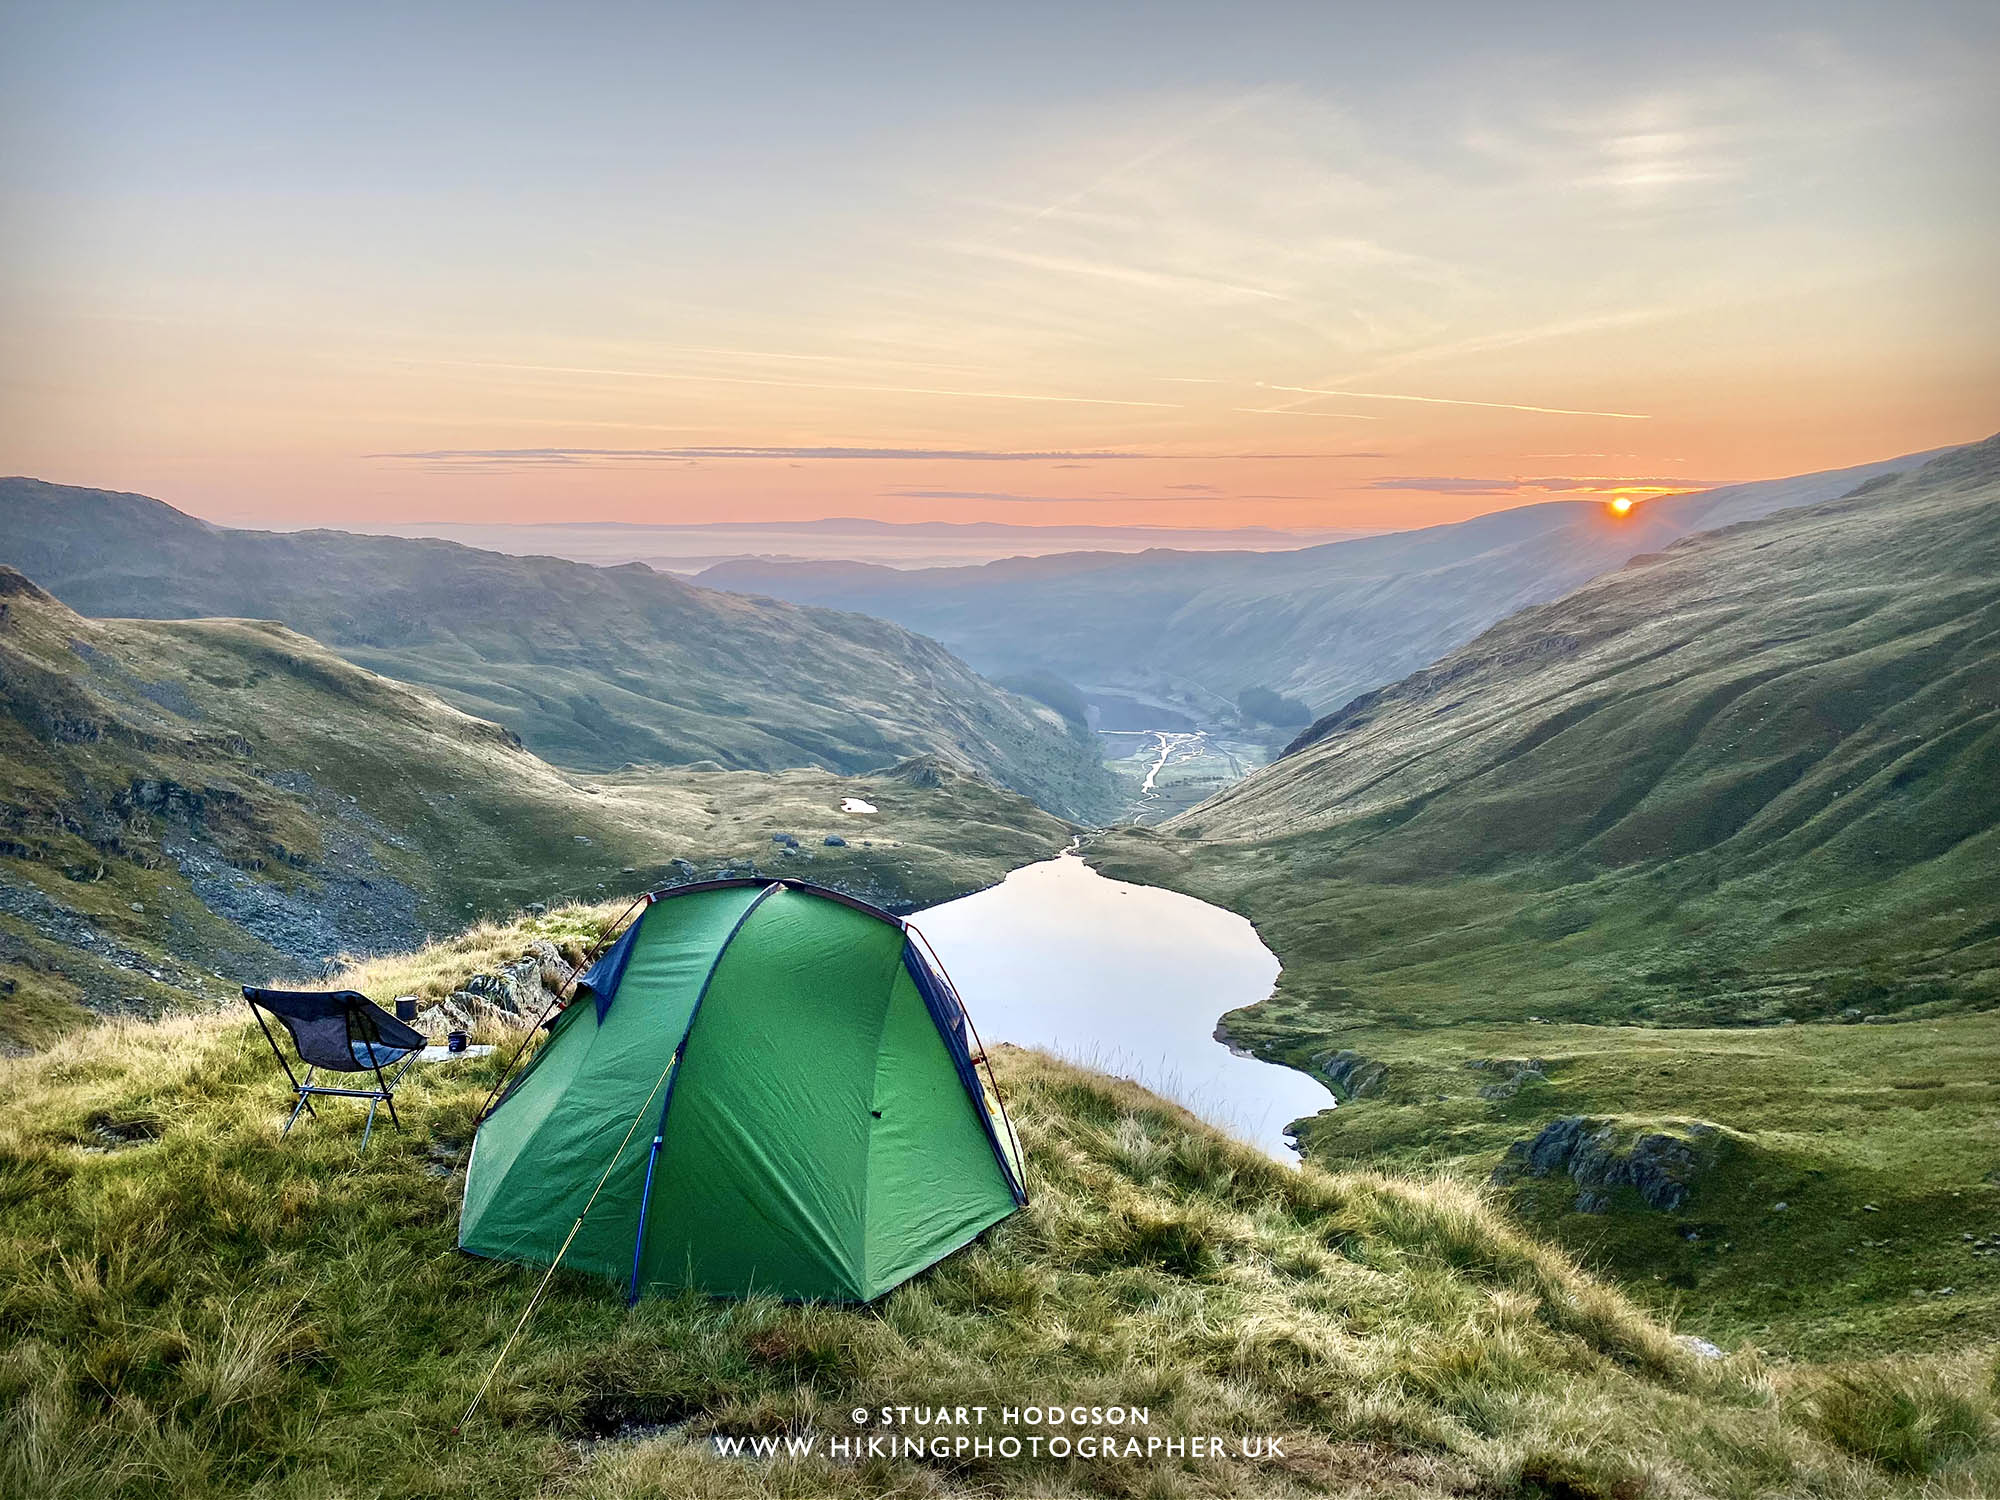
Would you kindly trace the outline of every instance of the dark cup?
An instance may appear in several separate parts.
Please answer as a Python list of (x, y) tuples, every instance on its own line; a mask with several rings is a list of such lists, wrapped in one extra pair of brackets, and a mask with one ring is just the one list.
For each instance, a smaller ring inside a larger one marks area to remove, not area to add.
[(454, 1030), (449, 1033), (447, 1041), (448, 1052), (459, 1053), (465, 1051), (469, 1038), (464, 1030)]
[(406, 1023), (412, 1022), (416, 1019), (417, 1011), (417, 1000), (415, 996), (396, 997), (395, 1004), (395, 1018)]

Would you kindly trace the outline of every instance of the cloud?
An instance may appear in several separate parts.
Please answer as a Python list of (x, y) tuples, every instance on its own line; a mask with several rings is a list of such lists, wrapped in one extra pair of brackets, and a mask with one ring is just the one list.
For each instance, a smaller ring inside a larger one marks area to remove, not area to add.
[(1294, 408), (1247, 408), (1233, 407), (1232, 411), (1249, 414), (1262, 414), (1351, 420), (1378, 421), (1383, 419), (1377, 416), (1347, 413), (1323, 412), (1308, 411)]
[(1083, 468), (1087, 462), (1113, 461), (1190, 462), (1265, 460), (1297, 461), (1382, 458), (1380, 453), (1319, 454), (1250, 452), (1211, 454), (1162, 454), (1115, 450), (1008, 450), (840, 446), (727, 446), (629, 449), (552, 447), (513, 449), (445, 449), (368, 453), (366, 459), (468, 467), (502, 464), (555, 467), (678, 464), (716, 460), (835, 460), (1005, 462), (1048, 462), (1063, 468)]
[(1292, 300), (1279, 291), (1209, 275), (1152, 269), (1117, 262), (1062, 255), (1042, 254), (995, 245), (959, 243), (945, 247), (964, 254), (989, 258), (1031, 269), (1095, 278), (1180, 299), (1192, 296), (1213, 301), (1235, 302), (1247, 299), (1283, 302)]
[(1556, 476), (1506, 479), (1454, 476), (1383, 476), (1370, 480), (1362, 487), (1372, 490), (1401, 490), (1464, 495), (1516, 495), (1532, 493), (1577, 493), (1646, 496), (1680, 493), (1715, 487), (1732, 481), (1689, 480), (1684, 478), (1651, 476)]
[(1178, 495), (1133, 496), (1121, 495), (1093, 496), (1048, 496), (986, 491), (965, 491), (897, 488), (891, 492), (894, 498), (1033, 504), (1133, 504), (1188, 503), (1201, 497), (1184, 494)]
[(1165, 488), (1170, 490), (1196, 492), (1212, 494), (1218, 492), (1217, 487), (1210, 484), (1196, 483), (1169, 484)]
[(1393, 401), (1512, 410), (1534, 413), (1594, 417), (1627, 420), (1650, 420), (1650, 414), (1556, 408), (1524, 404), (1386, 393), (1299, 387), (1258, 382), (1263, 389), (1317, 396)]
[(595, 367), (580, 367), (497, 361), (430, 360), (417, 363), (458, 368), (508, 370), (548, 374), (579, 375), (698, 384), (718, 384), (870, 394), (912, 395), (1016, 402), (1181, 409), (1179, 403), (1035, 393), (819, 382), (700, 373)]

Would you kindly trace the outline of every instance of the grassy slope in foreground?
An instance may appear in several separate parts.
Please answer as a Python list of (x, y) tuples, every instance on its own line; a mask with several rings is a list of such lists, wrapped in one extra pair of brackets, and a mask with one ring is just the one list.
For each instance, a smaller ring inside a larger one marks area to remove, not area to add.
[[(471, 718), (426, 693), (364, 671), (282, 626), (242, 621), (94, 621), (76, 615), (9, 570), (0, 569), (0, 1041), (40, 1044), (93, 1009), (151, 1011), (230, 994), (245, 979), (314, 972), (339, 952), (390, 952), (530, 900), (629, 892), (654, 884), (724, 867), (792, 871), (902, 909), (975, 889), (1063, 846), (1071, 828), (1018, 796), (962, 776), (843, 778), (826, 771), (624, 773), (592, 778), (561, 773), (527, 752), (498, 726)], [(839, 811), (850, 796), (876, 805), (873, 816)], [(781, 832), (799, 840), (796, 851), (771, 842)]]
[(221, 616), (279, 620), (370, 669), (426, 686), (462, 710), (511, 727), (531, 750), (558, 765), (595, 772), (632, 764), (718, 763), (737, 769), (821, 768), (856, 775), (920, 754), (934, 754), (1026, 795), (1061, 815), (1091, 820), (1116, 811), (1116, 784), (1052, 711), (989, 684), (937, 643), (884, 621), (701, 589), (638, 564), (602, 569), (553, 558), (519, 558), (441, 542), (323, 532), (273, 533), (214, 527), (143, 496), (0, 478), (0, 557), (84, 614), (168, 619)]
[[(1839, 1370), (1773, 1370), (1747, 1351), (1719, 1363), (1697, 1359), (1665, 1327), (1455, 1186), (1281, 1167), (1134, 1087), (1009, 1048), (997, 1062), (1028, 1152), (1032, 1207), (868, 1309), (664, 1298), (627, 1311), (619, 1287), (562, 1273), (471, 1430), (449, 1434), (537, 1280), (534, 1269), (473, 1260), (452, 1249), (463, 1158), (494, 1059), (419, 1071), (401, 1096), (406, 1123), (358, 1155), (359, 1112), (330, 1106), (281, 1143), (285, 1090), (259, 1036), (243, 1021), (211, 1017), (111, 1024), (30, 1059), (0, 1060), (0, 1493), (66, 1500), (113, 1496), (640, 1496), (1301, 1495), (1650, 1497), (1770, 1494), (1859, 1497), (1911, 1492), (1927, 1478), (1963, 1495), (2000, 1486), (1992, 1360), (1904, 1360)], [(1278, 1436), (1283, 1459), (1155, 1458), (720, 1461), (711, 1434), (852, 1433), (851, 1408), (911, 1404), (1001, 1407), (1053, 1401), (1150, 1408), (1150, 1435)], [(578, 941), (597, 915), (566, 911), (470, 942), (517, 949), (532, 936)], [(410, 961), (399, 982), (448, 962), (447, 946)]]
[[(1971, 1341), (2000, 1334), (2000, 1258), (1976, 1252), (1999, 1232), (2000, 1016), (1994, 1013), (2000, 627), (2000, 444), (1988, 442), (1842, 501), (1695, 538), (1505, 623), (1433, 667), (1322, 722), (1313, 743), (1179, 821), (1182, 837), (1126, 836), (1098, 847), (1109, 872), (1181, 887), (1249, 914), (1286, 964), (1277, 996), (1226, 1021), (1238, 1042), (1298, 1064), (1346, 1048), (1389, 1065), (1382, 1090), (1322, 1120), (1311, 1140), (1324, 1159), (1440, 1163), (1483, 1177), (1511, 1143), (1568, 1114), (1623, 1119), (1628, 1130), (1688, 1118), (1727, 1126), (1718, 1161), (1679, 1212), (1578, 1213), (1567, 1178), (1523, 1182), (1513, 1201), (1536, 1223), (1716, 1334), (1805, 1351)], [(1468, 1067), (1492, 1060), (1546, 1063), (1509, 1097), (1487, 1097), (1518, 1070)], [(1868, 1014), (1897, 1024), (1830, 1025)]]

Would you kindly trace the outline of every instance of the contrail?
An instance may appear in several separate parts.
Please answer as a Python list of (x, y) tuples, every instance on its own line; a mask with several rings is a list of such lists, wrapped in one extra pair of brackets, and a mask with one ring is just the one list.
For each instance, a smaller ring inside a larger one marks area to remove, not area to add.
[(843, 392), (904, 394), (1041, 403), (1081, 404), (1180, 409), (1179, 403), (953, 389), (900, 387), (825, 383), (746, 377), (733, 377), (608, 368), (551, 366), (538, 364), (490, 361), (427, 360), (413, 362), (448, 367), (527, 371), (694, 383), (716, 383)]
[(1355, 399), (1372, 399), (1514, 410), (1534, 413), (1583, 416), (1629, 420), (1650, 420), (1650, 414), (1565, 409), (1523, 404), (1408, 395), (1296, 387), (1259, 382), (1260, 388), (1294, 393)]
[(1289, 408), (1231, 408), (1232, 411), (1250, 414), (1268, 414), (1353, 420), (1383, 420), (1377, 416), (1358, 414), (1308, 411)]

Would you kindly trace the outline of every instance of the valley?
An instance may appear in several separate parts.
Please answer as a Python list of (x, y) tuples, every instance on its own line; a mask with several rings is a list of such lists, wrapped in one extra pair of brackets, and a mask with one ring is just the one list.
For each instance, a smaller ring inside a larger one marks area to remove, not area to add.
[(1916, 466), (1936, 454), (1926, 453), (1826, 472), (1654, 499), (1621, 517), (1595, 501), (1554, 501), (1491, 512), (1468, 521), (1277, 551), (1213, 552), (1160, 547), (1135, 554), (1079, 551), (946, 568), (902, 568), (834, 561), (722, 563), (696, 576), (706, 586), (877, 615), (933, 637), (989, 675), (1045, 671), (1079, 685), (1092, 698), (1130, 694), (1172, 704), (1206, 723), (1236, 716), (1236, 699), (1245, 689), (1262, 688), (1302, 698), (1319, 714), (1428, 664), (1519, 608), (1556, 598), (1601, 573), (1686, 535), (1834, 498), (1880, 475)]
[[(680, 721), (711, 754), (687, 764), (609, 763), (616, 737), (729, 674), (723, 654), (689, 654), (632, 595), (661, 585), (581, 567), (542, 576), (580, 605), (559, 648), (510, 561), (400, 552), (367, 538), (214, 539), (121, 496), (107, 513), (165, 528), (167, 563), (57, 527), (26, 543), (80, 599), (133, 598), (163, 617), (230, 593), (230, 548), (363, 578), (381, 562), (414, 569), (363, 616), (312, 587), (256, 595), (346, 641), (337, 650), (285, 624), (230, 618), (86, 618), (12, 569), (1, 569), (0, 1042), (24, 1105), (2, 1120), (21, 1170), (82, 1200), (97, 1189), (69, 1165), (81, 1131), (181, 1142), (222, 1117), (192, 1080), (241, 1052), (228, 1000), (241, 975), (324, 980), (445, 1001), (549, 948), (571, 962), (636, 889), (729, 873), (795, 874), (904, 912), (936, 908), (969, 995), (993, 985), (997, 1032), (1060, 1048), (1089, 1020), (1085, 1068), (995, 1043), (1051, 1205), (924, 1283), (982, 1277), (971, 1308), (1036, 1264), (1020, 1313), (1159, 1275), (1205, 1289), (1342, 1281), (1344, 1263), (1437, 1289), (1519, 1246), (1545, 1327), (1589, 1305), (1679, 1384), (1680, 1466), (1742, 1488), (1713, 1394), (1764, 1360), (1797, 1392), (1848, 1368), (1912, 1412), (1966, 1399), (2000, 1330), (2000, 888), (1994, 884), (2000, 699), (2000, 439), (1869, 475), (1829, 497), (1827, 475), (1684, 509), (1720, 520), (1504, 617), (1299, 728), (1297, 692), (1214, 687), (1152, 669), (1067, 677), (1039, 656), (992, 685), (923, 639), (863, 619), (690, 590), (674, 606), (801, 635), (792, 668), (823, 674), (825, 651), (934, 663), (937, 698), (897, 697), (899, 759), (869, 765), (856, 729), (838, 746), (804, 727), (827, 709), (773, 687), (787, 646), (745, 644), (772, 696)], [(1273, 994), (1190, 1028), (1152, 1074), (1105, 1038), (1167, 1046), (1166, 989), (1206, 970), (1165, 938), (1120, 949), (1090, 902), (1177, 892), (1211, 903), (1201, 921), (1248, 919), (1281, 967)], [(1180, 1090), (1211, 1053), (1235, 1092), (1213, 1115), (1283, 1156), (1269, 1100), (1290, 1100), (1304, 1167), (1278, 1167), (1093, 1064)], [(595, 1365), (624, 1422), (671, 1410), (737, 1421), (719, 1371)], [(386, 1173), (453, 1174), (479, 1072), (425, 1089), (438, 1126), (382, 1155)], [(959, 920), (1076, 861), (1051, 859), (1081, 835), (1093, 885), (995, 924)], [(515, 580), (465, 611), (381, 611), (432, 586), (433, 568)], [(542, 1430), (567, 1431), (569, 1398), (542, 1384), (516, 1397)], [(597, 686), (528, 707), (510, 684), (523, 672)], [(644, 688), (604, 650), (641, 629), (635, 660), (679, 665)], [(1502, 595), (1472, 591), (1424, 631), (1461, 633)], [(1580, 1472), (1615, 1493), (1633, 1453), (1607, 1442)], [(1463, 1414), (1424, 1395), (1399, 1420), (1458, 1435)], [(256, 1111), (229, 1115), (233, 1152), (272, 1152)], [(75, 1085), (68, 1060), (87, 1035), (118, 1058)], [(1297, 1194), (1327, 1259), (1270, 1217)], [(1845, 1442), (1815, 1416), (1786, 1439), (1794, 1455)], [(120, 1164), (106, 1175), (140, 1197), (179, 1189)], [(1603, 1396), (1630, 1425), (1654, 1398), (1622, 1386)], [(1548, 542), (1544, 517), (1514, 517), (1522, 557)], [(1466, 538), (1380, 541), (1460, 559)], [(1441, 1448), (1474, 1474), (1488, 1461), (1451, 1435)], [(1407, 1293), (1371, 1327), (1414, 1328)], [(1110, 1313), (1100, 1340), (1143, 1336)], [(1083, 1262), (1035, 1259), (1075, 1239)], [(1795, 1488), (1825, 1488), (1811, 1458)]]
[[(1160, 827), (1101, 836), (1090, 855), (1110, 875), (1182, 888), (1250, 916), (1285, 965), (1276, 995), (1223, 1021), (1235, 1042), (1335, 1081), (1350, 1103), (1311, 1126), (1309, 1150), (1324, 1161), (1492, 1177), (1514, 1210), (1659, 1306), (1680, 1305), (1712, 1336), (1806, 1356), (1990, 1338), (2000, 1331), (2000, 1268), (1987, 1253), (2000, 1222), (1993, 1142), (2000, 1138), (2000, 950), (1996, 950), (2000, 679), (2000, 442), (1987, 441), (1831, 502), (1700, 535), (1509, 620), (1436, 664), (1313, 725), (1276, 764)], [(1545, 1131), (1567, 1119), (1601, 1142), (1588, 1162)], [(1634, 1166), (1643, 1150), (1685, 1176), (1683, 1195)]]
[(1195, 806), (1265, 763), (1272, 753), (1268, 743), (1247, 737), (1240, 725), (1221, 725), (1198, 730), (1100, 730), (1106, 764), (1128, 788), (1128, 809), (1120, 821), (1151, 825)]

